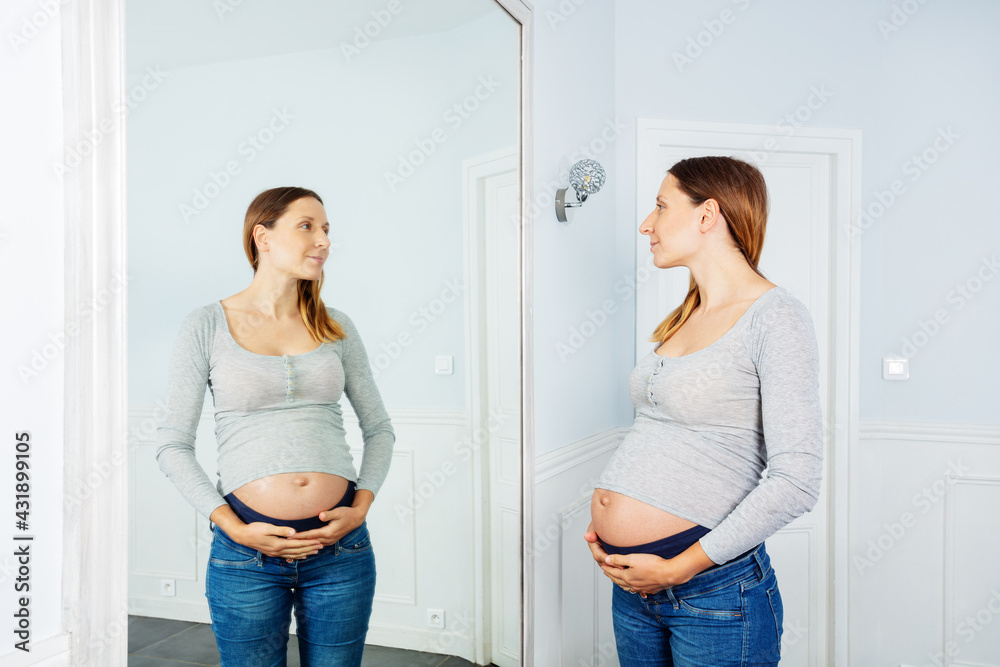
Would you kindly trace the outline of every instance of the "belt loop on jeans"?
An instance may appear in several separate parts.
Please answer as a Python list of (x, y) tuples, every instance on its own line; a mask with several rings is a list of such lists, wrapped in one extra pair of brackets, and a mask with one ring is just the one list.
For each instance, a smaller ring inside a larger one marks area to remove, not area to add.
[(766, 576), (766, 570), (762, 553), (764, 549), (763, 542), (753, 551), (753, 556), (757, 566), (758, 574), (758, 579), (761, 580)]
[(671, 588), (666, 588), (665, 592), (673, 607), (676, 611), (679, 607), (679, 604), (674, 594), (672, 586)]

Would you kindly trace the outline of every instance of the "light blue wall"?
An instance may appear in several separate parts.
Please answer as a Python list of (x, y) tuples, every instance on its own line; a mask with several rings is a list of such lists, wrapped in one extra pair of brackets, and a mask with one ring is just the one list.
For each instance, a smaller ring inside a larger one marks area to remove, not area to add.
[[(861, 235), (860, 318), (860, 418), (867, 420), (1000, 424), (996, 374), (1000, 369), (1000, 265), (982, 272), (992, 277), (970, 301), (953, 290), (971, 280), (973, 290), (984, 259), (1000, 256), (1000, 237), (994, 192), (998, 176), (1000, 89), (996, 84), (1000, 63), (1000, 4), (983, 0), (941, 3), (848, 1), (835, 3), (741, 0), (692, 3), (632, 0), (615, 3), (615, 99), (618, 114), (631, 122), (636, 116), (773, 125), (805, 102), (814, 86), (832, 94), (806, 123), (815, 127), (862, 129), (862, 201), (867, 209), (898, 178), (906, 189)], [(635, 155), (634, 140), (617, 143), (617, 205), (619, 264), (629, 263), (637, 218), (633, 192)], [(882, 381), (881, 356), (897, 352), (940, 309), (947, 320), (911, 357), (909, 382)], [(731, 11), (731, 23), (709, 41), (700, 56), (680, 70), (672, 57), (714, 24), (723, 10)], [(915, 168), (910, 158), (933, 146), (940, 128), (958, 135), (924, 172)], [(896, 14), (899, 30), (893, 30), (893, 6), (916, 10), (912, 15)]]
[[(605, 2), (589, 2), (578, 5), (568, 1), (545, 0), (533, 3), (535, 19), (533, 65), (533, 238), (534, 245), (533, 326), (536, 454), (541, 454), (623, 423), (626, 417), (620, 406), (630, 368), (625, 362), (633, 357), (633, 317), (627, 313), (635, 306), (617, 300), (618, 314), (594, 332), (577, 350), (570, 343), (574, 331), (608, 299), (616, 299), (612, 285), (632, 268), (616, 260), (616, 189), (622, 176), (615, 159), (615, 144), (634, 140), (634, 127), (631, 123), (602, 149), (602, 131), (612, 137), (616, 113), (614, 95), (614, 4)], [(568, 187), (568, 166), (584, 156), (599, 160), (609, 176), (604, 190), (591, 197), (583, 208), (575, 210), (569, 224), (556, 221), (552, 196), (558, 187)], [(560, 344), (574, 350), (573, 354), (560, 354)]]

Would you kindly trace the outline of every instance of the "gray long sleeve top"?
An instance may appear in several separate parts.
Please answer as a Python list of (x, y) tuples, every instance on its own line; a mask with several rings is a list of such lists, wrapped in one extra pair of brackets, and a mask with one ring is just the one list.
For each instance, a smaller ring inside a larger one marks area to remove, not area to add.
[[(171, 358), (165, 417), (157, 427), (157, 462), (185, 499), (206, 519), (217, 507), (227, 504), (223, 496), (256, 479), (279, 473), (312, 471), (339, 475), (376, 494), (389, 471), (395, 435), (372, 375), (365, 348), (352, 321), (341, 311), (327, 307), (330, 316), (341, 325), (346, 337), (302, 354), (277, 356), (255, 354), (240, 346), (231, 335), (220, 301), (193, 310), (182, 323)], [(214, 485), (195, 457), (195, 438), (208, 386), (215, 406), (215, 432), (218, 450), (218, 480)], [(360, 471), (356, 472), (345, 434), (339, 399), (346, 393), (362, 430), (364, 447)]]
[(818, 380), (819, 370), (818, 348), (812, 319), (804, 304), (779, 285), (761, 295), (726, 334), (704, 349), (673, 359), (656, 354), (659, 343), (636, 366), (629, 380), (630, 397), (637, 411), (634, 425), (608, 463), (596, 486), (623, 494), (711, 529), (699, 542), (711, 561), (722, 564), (761, 542), (800, 515), (812, 509), (818, 500), (822, 474), (823, 432)]

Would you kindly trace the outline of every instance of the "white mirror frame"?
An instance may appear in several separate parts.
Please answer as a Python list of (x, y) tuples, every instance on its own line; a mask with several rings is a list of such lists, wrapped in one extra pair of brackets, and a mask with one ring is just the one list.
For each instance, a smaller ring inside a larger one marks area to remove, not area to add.
[[(77, 144), (82, 131), (100, 133), (94, 149), (64, 180), (65, 267), (65, 313), (67, 324), (83, 304), (105, 304), (87, 321), (80, 323), (79, 334), (66, 339), (65, 394), (64, 489), (75, 489), (92, 471), (101, 471), (100, 478), (78, 502), (65, 502), (62, 565), (62, 623), (66, 665), (124, 665), (127, 661), (127, 521), (128, 517), (127, 352), (127, 263), (125, 91), (125, 0), (81, 0), (61, 6), (65, 148)], [(532, 494), (534, 463), (531, 322), (531, 227), (526, 202), (531, 201), (531, 78), (532, 10), (523, 0), (496, 0), (520, 25), (520, 174), (522, 219), (520, 224), (522, 445), (522, 665), (533, 663), (532, 618), (533, 589), (530, 550)], [(105, 299), (116, 274), (125, 276), (125, 288)]]

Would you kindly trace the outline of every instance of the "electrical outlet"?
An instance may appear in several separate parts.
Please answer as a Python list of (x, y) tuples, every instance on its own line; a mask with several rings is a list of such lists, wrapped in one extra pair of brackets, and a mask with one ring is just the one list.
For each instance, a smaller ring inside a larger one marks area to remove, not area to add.
[(160, 588), (160, 594), (164, 597), (175, 597), (176, 593), (176, 581), (172, 579), (161, 579)]
[(429, 628), (443, 629), (445, 626), (445, 613), (443, 609), (435, 609), (427, 608), (427, 624)]

